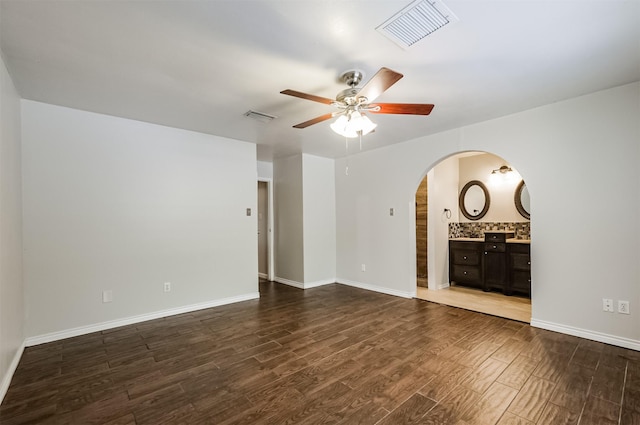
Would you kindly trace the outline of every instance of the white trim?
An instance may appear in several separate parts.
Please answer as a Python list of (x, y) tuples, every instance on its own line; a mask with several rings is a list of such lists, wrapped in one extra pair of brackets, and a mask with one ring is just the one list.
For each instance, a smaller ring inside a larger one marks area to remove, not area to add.
[(258, 275), (259, 277), (264, 279), (268, 279), (268, 274), (262, 273), (259, 272)]
[(308, 289), (321, 286), (337, 283), (335, 278), (331, 279), (327, 279), (313, 282), (305, 283), (300, 282), (287, 279), (279, 277), (275, 277), (275, 281), (279, 283), (298, 288), (299, 289)]
[(304, 283), (304, 289), (307, 289), (336, 283), (336, 278), (331, 278), (333, 279), (327, 279), (308, 283)]
[(301, 289), (305, 289), (304, 284), (300, 282), (295, 281), (279, 277), (276, 276), (275, 279), (276, 282)]
[(23, 353), (26, 346), (26, 341), (21, 344), (21, 345), (16, 352), (2, 380), (0, 387), (0, 403), (2, 403), (7, 392), (14, 374), (17, 368)]
[(259, 298), (259, 292), (255, 292), (242, 295), (209, 301), (161, 311), (134, 316), (66, 330), (27, 338), (24, 343), (27, 347), (68, 338), (114, 328), (170, 316), (187, 313), (195, 311), (243, 301), (251, 300)]
[(449, 282), (446, 282), (439, 284), (436, 286), (436, 290), (445, 289), (450, 287), (450, 283)]
[(530, 324), (533, 327), (544, 329), (570, 335), (605, 343), (622, 347), (638, 351), (640, 351), (640, 341), (622, 337), (574, 327), (535, 319), (532, 318)]
[(271, 281), (275, 279), (275, 261), (274, 238), (274, 200), (273, 179), (271, 178), (258, 177), (257, 182), (265, 182), (267, 185), (268, 200), (267, 204), (267, 233), (268, 231), (267, 240), (267, 254), (268, 258), (267, 271), (267, 276), (263, 277)]
[(389, 295), (396, 296), (404, 298), (415, 298), (415, 289), (413, 292), (399, 291), (398, 290), (365, 283), (343, 279), (338, 279), (336, 283), (355, 287), (366, 290), (382, 293)]

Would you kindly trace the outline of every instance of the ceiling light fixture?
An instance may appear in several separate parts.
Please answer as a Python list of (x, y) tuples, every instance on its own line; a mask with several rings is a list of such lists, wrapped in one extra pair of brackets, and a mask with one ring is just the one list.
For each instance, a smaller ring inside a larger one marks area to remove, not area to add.
[(362, 113), (356, 110), (348, 110), (343, 114), (341, 114), (335, 122), (330, 125), (331, 129), (338, 134), (347, 138), (355, 138), (369, 133), (375, 129), (378, 126)]

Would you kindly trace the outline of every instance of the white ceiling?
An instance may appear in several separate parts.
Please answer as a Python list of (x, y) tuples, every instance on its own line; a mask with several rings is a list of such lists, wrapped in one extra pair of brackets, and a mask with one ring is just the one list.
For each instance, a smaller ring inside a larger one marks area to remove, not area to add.
[[(369, 0), (347, 1), (313, 0), (144, 1), (0, 0), (1, 49), (16, 87), (23, 98), (218, 135), (257, 143), (260, 161), (299, 152), (329, 157), (345, 156), (345, 140), (330, 130), (328, 121), (300, 130), (291, 126), (334, 110), (329, 106), (279, 94), (285, 88), (332, 98), (346, 86), (337, 80), (342, 71), (355, 67), (365, 72), (365, 82), (383, 65), (404, 74), (403, 78), (376, 100), (382, 102), (435, 103), (431, 116), (372, 115), (378, 130), (364, 138), (363, 149), (370, 149), (477, 122), (634, 81), (640, 80), (640, 0), (616, 1), (443, 0), (460, 20), (438, 31), (404, 51), (374, 29), (412, 1), (408, 0)], [(250, 109), (278, 116), (268, 125), (242, 116)], [(351, 142), (350, 152), (358, 150), (357, 142)]]

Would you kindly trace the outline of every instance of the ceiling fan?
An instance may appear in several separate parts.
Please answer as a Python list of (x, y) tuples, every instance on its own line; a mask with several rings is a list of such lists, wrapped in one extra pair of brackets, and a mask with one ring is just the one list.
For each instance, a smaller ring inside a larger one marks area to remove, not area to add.
[(379, 103), (374, 103), (375, 99), (403, 77), (404, 75), (383, 66), (361, 89), (357, 87), (363, 77), (363, 72), (356, 70), (349, 70), (341, 74), (340, 79), (350, 87), (338, 93), (335, 100), (288, 89), (280, 92), (280, 93), (337, 107), (338, 111), (328, 113), (293, 126), (301, 129), (330, 119), (336, 116), (340, 117), (330, 126), (334, 131), (346, 137), (357, 137), (372, 131), (376, 126), (366, 117), (365, 113), (385, 114), (430, 115), (434, 104)]

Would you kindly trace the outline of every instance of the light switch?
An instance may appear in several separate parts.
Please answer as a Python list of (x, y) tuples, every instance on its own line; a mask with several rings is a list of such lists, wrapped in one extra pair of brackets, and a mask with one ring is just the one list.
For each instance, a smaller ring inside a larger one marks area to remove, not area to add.
[(389, 210), (390, 216), (394, 216), (394, 208), (390, 208), (390, 212)]
[(112, 290), (107, 290), (103, 291), (103, 303), (113, 302), (113, 294)]
[(247, 208), (246, 210), (246, 214), (247, 216), (251, 216), (251, 208)]

